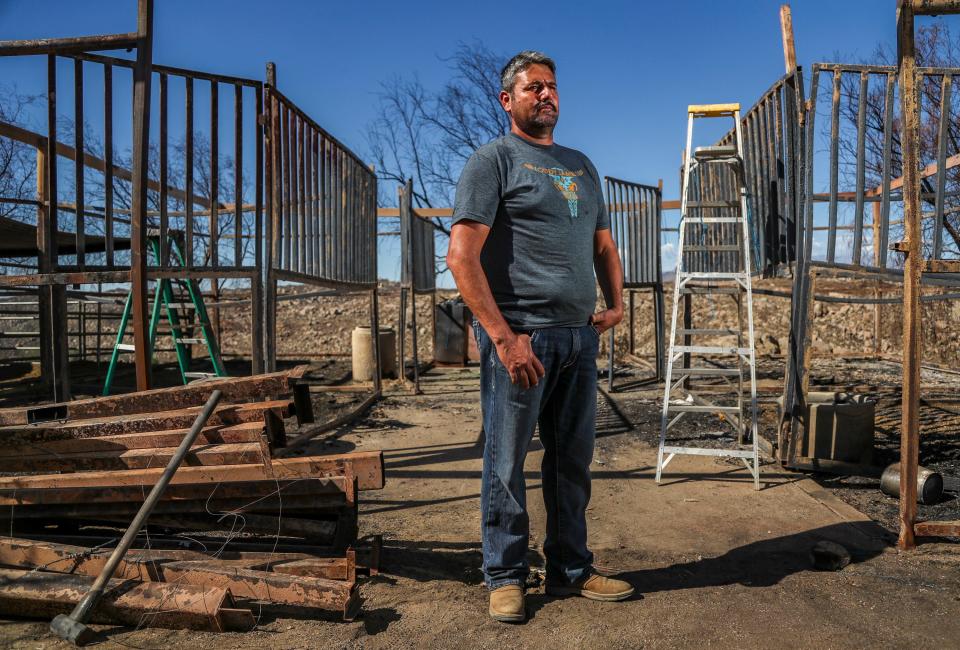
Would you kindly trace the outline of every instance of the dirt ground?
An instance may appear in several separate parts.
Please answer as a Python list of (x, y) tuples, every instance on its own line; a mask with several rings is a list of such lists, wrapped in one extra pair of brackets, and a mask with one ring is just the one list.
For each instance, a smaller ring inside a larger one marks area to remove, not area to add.
[[(529, 621), (523, 625), (498, 624), (487, 617), (487, 594), (480, 575), (479, 509), (481, 450), (477, 368), (432, 370), (424, 379), (422, 397), (394, 388), (367, 416), (352, 425), (316, 437), (301, 453), (383, 448), (386, 460), (387, 488), (362, 494), (361, 533), (384, 535), (383, 573), (363, 583), (363, 614), (349, 624), (321, 615), (300, 620), (263, 616), (258, 630), (240, 635), (154, 630), (110, 629), (104, 647), (167, 648), (494, 648), (507, 647), (552, 648), (728, 647), (933, 648), (956, 647), (960, 641), (960, 547), (934, 543), (900, 554), (888, 546), (889, 535), (878, 525), (804, 476), (766, 467), (759, 493), (742, 466), (694, 456), (675, 459), (658, 488), (652, 480), (656, 449), (650, 442), (657, 417), (648, 392), (632, 391), (600, 397), (592, 506), (589, 512), (590, 542), (599, 566), (636, 584), (639, 595), (624, 603), (599, 603), (577, 598), (546, 598), (542, 585), (544, 512), (539, 490), (540, 445), (533, 440), (527, 462), (528, 499), (531, 515), (530, 561), (534, 569), (528, 592)], [(45, 623), (0, 622), (0, 644), (11, 647), (50, 648), (67, 646), (50, 638)], [(809, 557), (810, 547), (821, 538), (840, 542), (852, 553), (852, 564), (839, 572), (814, 572)]]

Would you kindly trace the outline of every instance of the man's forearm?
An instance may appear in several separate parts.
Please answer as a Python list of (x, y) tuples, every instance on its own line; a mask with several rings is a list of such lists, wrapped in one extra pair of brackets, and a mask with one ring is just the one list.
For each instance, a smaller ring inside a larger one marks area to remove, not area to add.
[(461, 295), (473, 314), (478, 320), (492, 340), (497, 344), (507, 339), (513, 332), (505, 320), (496, 303), (479, 260), (464, 260), (450, 268)]
[(595, 258), (595, 268), (597, 279), (604, 297), (605, 302), (608, 309), (623, 310), (623, 275), (622, 268), (618, 253), (615, 249), (607, 249)]

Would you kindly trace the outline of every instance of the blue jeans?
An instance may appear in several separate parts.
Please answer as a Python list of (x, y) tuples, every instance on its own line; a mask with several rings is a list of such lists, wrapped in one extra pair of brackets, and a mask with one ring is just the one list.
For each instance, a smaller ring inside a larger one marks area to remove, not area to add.
[(481, 358), (481, 403), (485, 436), (481, 496), (483, 571), (490, 590), (509, 584), (523, 585), (529, 571), (527, 557), (529, 530), (524, 473), (524, 461), (537, 424), (544, 453), (541, 468), (543, 492), (547, 518), (544, 549), (547, 581), (566, 585), (586, 576), (592, 567), (593, 555), (588, 549), (585, 512), (591, 495), (590, 467), (594, 447), (599, 334), (593, 326), (547, 328), (530, 331), (532, 349), (544, 367), (546, 373), (536, 386), (524, 390), (519, 384), (513, 384), (489, 336), (475, 320), (474, 327)]

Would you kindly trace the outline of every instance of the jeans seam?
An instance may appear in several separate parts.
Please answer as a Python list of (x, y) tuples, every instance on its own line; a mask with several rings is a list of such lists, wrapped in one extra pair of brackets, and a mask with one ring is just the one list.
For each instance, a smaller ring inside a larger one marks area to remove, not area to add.
[(557, 544), (562, 570), (565, 570), (566, 560), (564, 552), (563, 535), (561, 529), (562, 520), (560, 502), (561, 449), (560, 438), (556, 412), (556, 405), (555, 401), (551, 400), (551, 416), (556, 457), (556, 461), (554, 467), (555, 474), (554, 487), (554, 503), (556, 508), (557, 526)]

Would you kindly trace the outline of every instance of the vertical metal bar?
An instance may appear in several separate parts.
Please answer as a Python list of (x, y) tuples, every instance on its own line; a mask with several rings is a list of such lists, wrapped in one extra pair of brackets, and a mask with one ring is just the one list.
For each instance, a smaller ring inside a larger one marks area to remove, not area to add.
[(134, 337), (137, 391), (150, 389), (151, 379), (151, 342), (148, 337), (147, 320), (147, 274), (146, 270), (147, 254), (147, 199), (150, 95), (151, 85), (153, 0), (140, 0), (138, 4), (138, 40), (137, 55), (133, 75), (133, 167), (131, 229), (131, 265), (130, 278), (132, 290)]
[[(210, 266), (216, 268), (219, 264), (219, 126), (218, 111), (219, 107), (218, 88), (218, 82), (211, 80), (210, 85), (210, 189), (209, 253)], [(210, 283), (215, 284), (217, 280), (213, 279)]]
[(266, 167), (270, 165), (269, 157), (264, 157), (264, 130), (270, 126), (266, 124), (261, 125), (260, 120), (264, 113), (263, 86), (258, 86), (255, 90), (255, 212), (254, 227), (251, 240), (254, 248), (254, 266), (262, 272), (263, 247), (260, 242), (263, 231), (263, 213), (264, 201), (263, 197), (264, 183), (270, 184), (271, 180), (263, 180)]
[(234, 152), (234, 217), (235, 225), (234, 266), (239, 267), (243, 266), (243, 164), (243, 88), (239, 83), (234, 86), (234, 111), (235, 115)]
[(861, 72), (858, 102), (856, 158), (856, 181), (855, 194), (856, 198), (854, 220), (854, 235), (852, 261), (853, 265), (860, 265), (862, 249), (864, 214), (865, 155), (866, 107), (869, 75), (865, 72)]
[(312, 275), (313, 255), (313, 235), (314, 225), (313, 202), (313, 161), (311, 144), (313, 140), (313, 127), (308, 125), (303, 137), (304, 161), (304, 183), (303, 187), (305, 214), (305, 225), (304, 248), (305, 262), (304, 273)]
[(894, 88), (896, 81), (894, 73), (888, 73), (886, 83), (884, 123), (883, 124), (884, 134), (882, 167), (881, 216), (879, 255), (879, 267), (886, 267), (889, 238), (890, 192), (890, 186), (892, 170), (892, 140), (894, 105)]
[(312, 177), (312, 198), (313, 240), (311, 244), (313, 251), (313, 265), (311, 272), (314, 277), (322, 277), (322, 264), (321, 249), (322, 207), (321, 180), (322, 170), (320, 166), (321, 160), (319, 143), (320, 135), (318, 131), (314, 130), (311, 139)]
[(77, 265), (82, 269), (85, 265), (85, 200), (84, 185), (85, 177), (84, 154), (84, 131), (85, 127), (83, 105), (83, 61), (77, 58), (74, 62), (74, 124), (75, 146), (75, 179), (76, 259)]
[(104, 75), (104, 158), (105, 162), (104, 199), (104, 220), (105, 258), (107, 267), (114, 267), (114, 258), (113, 223), (114, 218), (113, 201), (113, 146), (112, 107), (113, 103), (112, 94), (112, 66), (105, 63), (103, 67)]
[(185, 84), (185, 201), (184, 205), (185, 215), (185, 249), (184, 253), (187, 269), (193, 268), (194, 264), (194, 166), (193, 81), (192, 77), (185, 77)]
[(937, 168), (935, 208), (935, 223), (933, 233), (933, 259), (940, 259), (942, 252), (942, 240), (944, 216), (944, 198), (947, 173), (946, 168), (946, 143), (949, 136), (949, 127), (951, 123), (951, 97), (952, 75), (943, 75), (941, 91), (940, 118), (938, 137)]
[[(833, 85), (831, 123), (830, 158), (829, 163), (830, 185), (827, 260), (831, 263), (835, 262), (837, 226), (837, 202), (839, 166), (838, 162), (839, 148), (839, 119), (841, 88), (841, 72), (838, 68), (833, 73)], [(813, 106), (810, 113), (815, 112), (817, 107)], [(807, 234), (812, 237), (812, 232)]]
[(282, 144), (283, 148), (282, 177), (283, 192), (280, 218), (282, 222), (282, 233), (281, 238), (282, 246), (280, 259), (277, 268), (288, 270), (292, 268), (290, 264), (291, 254), (291, 217), (290, 213), (291, 207), (291, 150), (291, 128), (293, 116), (292, 111), (288, 109), (285, 103), (281, 102), (282, 112)]
[(250, 241), (254, 251), (254, 271), (251, 275), (251, 297), (252, 311), (251, 334), (252, 338), (251, 367), (253, 374), (259, 374), (265, 372), (264, 346), (265, 320), (264, 307), (262, 250), (267, 238), (262, 239), (262, 219), (264, 174), (266, 174), (268, 185), (272, 179), (268, 171), (270, 164), (269, 156), (264, 157), (264, 131), (268, 126), (264, 113), (262, 84), (254, 89), (255, 101), (254, 127), (255, 131), (255, 207), (254, 223)]
[(918, 171), (920, 129), (914, 41), (914, 24), (912, 2), (901, 2), (898, 6), (898, 53), (902, 132), (903, 168), (904, 236), (905, 249), (903, 308), (903, 360), (902, 413), (900, 453), (900, 499), (899, 504), (900, 526), (898, 545), (902, 550), (915, 547), (914, 524), (917, 513), (917, 482), (919, 442), (919, 400), (921, 355), (920, 306), (921, 239), (920, 182)]
[(319, 217), (320, 227), (320, 275), (325, 278), (330, 278), (329, 262), (330, 258), (327, 241), (328, 235), (329, 207), (329, 160), (326, 136), (319, 134), (319, 167), (320, 171), (319, 178), (320, 187), (319, 194), (319, 205), (320, 213)]
[(298, 251), (296, 269), (302, 273), (306, 271), (306, 227), (307, 221), (306, 217), (305, 168), (306, 159), (305, 152), (305, 134), (307, 126), (306, 122), (302, 118), (298, 120), (298, 129), (296, 133), (297, 155), (297, 201), (298, 205), (297, 246)]
[(169, 177), (168, 134), (168, 75), (162, 72), (159, 76), (159, 95), (158, 99), (159, 107), (159, 182), (160, 186), (159, 197), (160, 204), (159, 241), (160, 259), (156, 261), (158, 266), (166, 266), (168, 257), (168, 244), (167, 240), (168, 226), (168, 191)]

